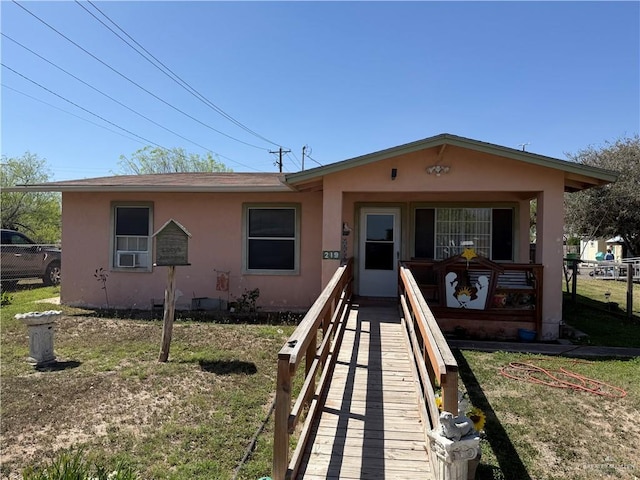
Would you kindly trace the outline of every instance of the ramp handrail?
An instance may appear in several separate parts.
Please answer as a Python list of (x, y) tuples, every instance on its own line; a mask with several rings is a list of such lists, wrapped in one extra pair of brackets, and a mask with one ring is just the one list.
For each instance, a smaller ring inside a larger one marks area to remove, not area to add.
[(458, 364), (421, 292), (417, 283), (409, 268), (401, 263), (399, 285), (401, 305), (404, 317), (404, 324), (410, 343), (410, 353), (416, 366), (422, 397), (426, 411), (421, 412), (428, 418), (422, 418), (425, 426), (430, 425), (432, 429), (437, 425), (439, 412), (435, 400), (435, 389), (439, 382), (443, 404), (443, 409), (457, 415), (458, 411)]
[[(349, 259), (347, 264), (339, 267), (327, 285), (278, 354), (277, 385), (275, 407), (273, 470), (272, 475), (274, 480), (282, 480), (296, 476), (310, 432), (311, 426), (318, 411), (318, 403), (327, 383), (330, 371), (335, 361), (335, 354), (339, 348), (342, 337), (344, 322), (351, 301), (353, 277), (353, 259)], [(310, 406), (294, 453), (289, 463), (289, 446), (290, 436), (294, 431), (306, 405)], [(305, 357), (305, 378), (300, 392), (292, 408), (292, 383), (299, 365)], [(319, 329), (322, 329), (322, 341), (319, 348), (317, 345)], [(320, 377), (316, 386), (316, 378), (319, 373)]]

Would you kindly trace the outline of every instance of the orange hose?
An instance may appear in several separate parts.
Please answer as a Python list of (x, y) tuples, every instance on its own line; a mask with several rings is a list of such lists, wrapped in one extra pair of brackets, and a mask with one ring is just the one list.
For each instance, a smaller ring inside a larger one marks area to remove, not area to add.
[(505, 377), (520, 381), (525, 381), (555, 388), (560, 388), (583, 391), (596, 395), (614, 398), (623, 398), (627, 395), (626, 391), (620, 388), (570, 371), (564, 368), (560, 368), (557, 370), (550, 370), (530, 363), (512, 362), (508, 366), (502, 367), (499, 373)]

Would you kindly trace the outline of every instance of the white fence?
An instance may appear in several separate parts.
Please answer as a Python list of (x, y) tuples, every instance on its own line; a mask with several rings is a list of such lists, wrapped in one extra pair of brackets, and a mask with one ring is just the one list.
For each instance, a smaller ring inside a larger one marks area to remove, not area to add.
[(627, 270), (631, 267), (633, 274), (633, 281), (640, 281), (640, 257), (626, 258), (619, 261), (590, 261), (592, 260), (581, 261), (578, 265), (579, 273), (583, 275), (588, 275), (595, 278), (603, 279), (626, 280), (627, 276)]

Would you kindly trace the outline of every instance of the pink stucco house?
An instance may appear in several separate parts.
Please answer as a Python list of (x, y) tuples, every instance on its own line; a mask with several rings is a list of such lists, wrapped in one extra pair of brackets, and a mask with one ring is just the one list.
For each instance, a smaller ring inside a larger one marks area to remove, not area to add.
[[(343, 260), (354, 257), (354, 289), (357, 296), (388, 297), (397, 296), (399, 260), (412, 265), (437, 318), (445, 330), (458, 327), (513, 336), (517, 327), (535, 328), (540, 339), (557, 338), (562, 309), (563, 194), (609, 183), (617, 179), (613, 172), (448, 134), (440, 135), (298, 173), (202, 173), (117, 176), (31, 185), (23, 189), (62, 191), (63, 254), (61, 300), (64, 304), (95, 307), (104, 306), (105, 296), (93, 274), (97, 268), (107, 269), (110, 305), (129, 308), (149, 308), (151, 298), (162, 298), (166, 282), (166, 267), (154, 267), (154, 232), (172, 218), (189, 232), (189, 266), (177, 267), (176, 284), (188, 304), (194, 296), (233, 300), (248, 290), (260, 288), (258, 304), (262, 309), (308, 309)], [(492, 286), (487, 300), (475, 309), (450, 304), (445, 277), (466, 272), (471, 264), (473, 282)], [(537, 199), (537, 243), (533, 263), (530, 258), (529, 226), (530, 202)], [(480, 256), (470, 260), (455, 256), (470, 251)]]

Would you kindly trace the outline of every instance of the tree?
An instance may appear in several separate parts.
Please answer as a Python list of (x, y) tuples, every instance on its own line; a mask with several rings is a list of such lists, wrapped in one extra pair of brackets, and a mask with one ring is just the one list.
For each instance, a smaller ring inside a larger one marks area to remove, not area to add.
[(125, 174), (181, 173), (188, 172), (231, 172), (224, 164), (215, 159), (209, 151), (204, 157), (198, 154), (188, 154), (181, 148), (174, 148), (170, 149), (147, 146), (133, 153), (129, 158), (122, 154), (118, 163), (120, 167), (120, 173)]
[(566, 195), (566, 220), (568, 231), (592, 238), (620, 236), (626, 248), (628, 256), (640, 256), (640, 136), (636, 135), (629, 138), (621, 138), (612, 143), (606, 142), (604, 147), (598, 149), (591, 146), (573, 155), (569, 155), (570, 159), (586, 165), (602, 168), (619, 172), (619, 178), (615, 183)]
[(0, 169), (0, 185), (3, 191), (0, 193), (2, 229), (8, 229), (19, 230), (29, 235), (34, 241), (42, 243), (58, 243), (61, 238), (61, 199), (59, 193), (47, 192), (5, 192), (4, 188), (25, 184), (43, 183), (49, 181), (50, 173), (45, 160), (37, 155), (27, 152), (20, 157), (10, 158), (2, 155), (2, 165)]

